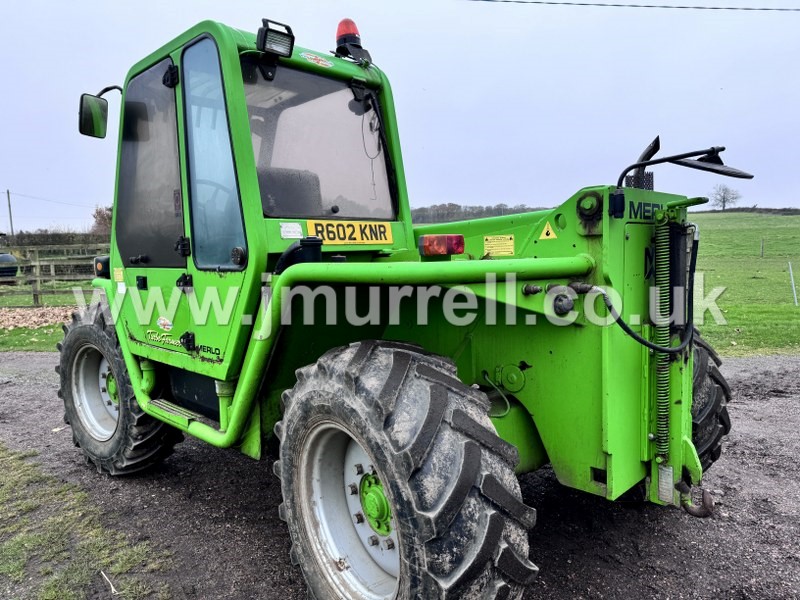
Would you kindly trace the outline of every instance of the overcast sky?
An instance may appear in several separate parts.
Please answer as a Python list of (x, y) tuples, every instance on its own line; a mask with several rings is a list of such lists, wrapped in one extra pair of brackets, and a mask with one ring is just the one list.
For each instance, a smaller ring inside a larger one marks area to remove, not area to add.
[[(9, 231), (4, 191), (11, 189), (15, 230), (57, 226), (85, 229), (94, 205), (111, 205), (114, 188), (118, 99), (111, 100), (111, 125), (107, 140), (90, 139), (77, 134), (78, 95), (123, 82), (128, 67), (196, 22), (209, 18), (255, 32), (263, 16), (292, 25), (298, 45), (321, 51), (333, 49), (337, 21), (346, 16), (356, 20), (364, 45), (393, 84), (412, 206), (438, 203), (557, 205), (583, 186), (615, 182), (620, 170), (634, 159), (656, 134), (661, 134), (663, 152), (674, 153), (725, 144), (725, 163), (755, 173), (753, 181), (733, 180), (671, 166), (656, 170), (656, 188), (690, 196), (709, 195), (715, 183), (725, 183), (742, 192), (742, 204), (767, 207), (800, 206), (797, 184), (800, 92), (796, 58), (800, 55), (800, 13), (773, 13), (537, 6), (448, 0), (356, 2), (277, 0), (271, 2), (184, 0), (172, 2), (30, 1), (0, 4), (0, 208), (0, 231)], [(800, 2), (785, 0), (697, 0), (705, 5), (800, 7)], [(694, 4), (696, 0), (658, 0), (662, 4)]]

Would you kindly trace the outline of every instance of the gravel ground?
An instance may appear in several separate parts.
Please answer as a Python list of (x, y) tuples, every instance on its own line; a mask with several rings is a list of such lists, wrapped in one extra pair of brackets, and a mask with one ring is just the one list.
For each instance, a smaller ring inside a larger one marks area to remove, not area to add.
[[(795, 459), (800, 455), (800, 357), (760, 357), (727, 360), (723, 369), (734, 390), (730, 409), (735, 428), (725, 446), (723, 456), (706, 477), (706, 487), (713, 491), (718, 506), (713, 519), (693, 519), (680, 510), (643, 505), (614, 503), (560, 487), (548, 469), (521, 478), (525, 501), (539, 510), (539, 521), (531, 536), (531, 556), (542, 571), (524, 599), (623, 598), (800, 598), (800, 470)], [(110, 525), (175, 553), (175, 569), (166, 575), (175, 599), (264, 598), (305, 599), (301, 573), (290, 565), (288, 533), (276, 514), (281, 492), (268, 462), (255, 462), (233, 451), (221, 451), (190, 439), (177, 447), (176, 453), (153, 473), (114, 480), (85, 465), (61, 420), (63, 411), (57, 398), (56, 353), (5, 353), (0, 356), (0, 441), (15, 450), (36, 449), (43, 467), (61, 479), (81, 486), (102, 509)]]

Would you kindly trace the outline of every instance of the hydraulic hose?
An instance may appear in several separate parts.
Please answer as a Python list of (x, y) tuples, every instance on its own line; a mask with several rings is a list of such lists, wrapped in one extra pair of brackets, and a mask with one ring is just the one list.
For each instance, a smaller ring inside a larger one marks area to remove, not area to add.
[(690, 262), (689, 277), (687, 295), (686, 321), (684, 335), (679, 345), (673, 347), (651, 342), (638, 334), (625, 322), (613, 305), (608, 293), (598, 286), (591, 286), (585, 289), (571, 286), (580, 293), (596, 293), (602, 296), (604, 302), (615, 323), (628, 335), (641, 344), (654, 351), (669, 354), (679, 354), (688, 347), (694, 336), (693, 317), (693, 292), (697, 253), (699, 246), (699, 231), (696, 225), (690, 224), (695, 230), (692, 248), (692, 254)]

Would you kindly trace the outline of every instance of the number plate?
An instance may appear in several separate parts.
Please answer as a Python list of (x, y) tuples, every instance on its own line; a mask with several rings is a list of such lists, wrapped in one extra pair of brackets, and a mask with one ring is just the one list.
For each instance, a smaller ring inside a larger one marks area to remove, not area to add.
[(321, 238), (324, 244), (333, 245), (359, 244), (384, 245), (393, 243), (391, 223), (387, 222), (328, 221), (307, 220), (307, 235)]

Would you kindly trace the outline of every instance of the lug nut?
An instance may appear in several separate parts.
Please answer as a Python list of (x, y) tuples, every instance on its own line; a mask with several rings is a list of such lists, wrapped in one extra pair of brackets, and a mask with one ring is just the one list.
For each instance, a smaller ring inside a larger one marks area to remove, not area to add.
[(386, 547), (388, 550), (392, 550), (395, 548), (395, 544), (393, 540), (390, 538), (389, 537), (386, 541)]
[(377, 536), (373, 535), (368, 538), (369, 545), (372, 546), (377, 546), (379, 543)]
[(364, 472), (363, 465), (361, 464), (356, 464), (355, 466), (356, 474), (358, 475), (362, 475)]
[(352, 495), (356, 495), (358, 492), (358, 486), (354, 483), (350, 483), (349, 486), (350, 494)]
[(364, 517), (362, 513), (360, 512), (354, 515), (356, 523), (359, 524), (363, 523), (364, 521)]
[(106, 393), (107, 392), (107, 388), (106, 387), (102, 387), (101, 390), (102, 393)]

